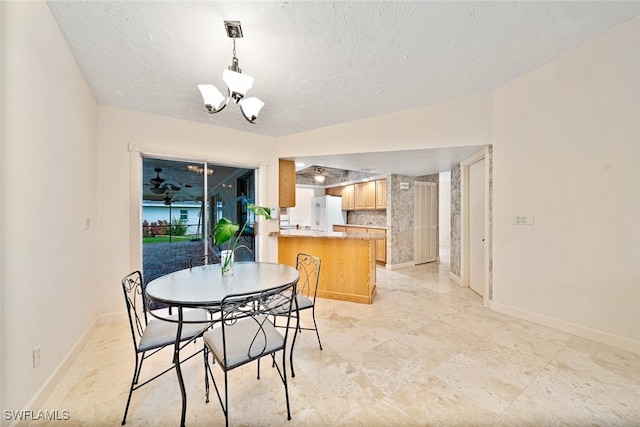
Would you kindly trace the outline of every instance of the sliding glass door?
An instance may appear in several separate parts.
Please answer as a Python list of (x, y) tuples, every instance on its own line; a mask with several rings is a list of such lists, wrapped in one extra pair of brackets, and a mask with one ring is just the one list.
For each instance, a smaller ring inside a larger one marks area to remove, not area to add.
[[(146, 282), (165, 274), (188, 267), (191, 259), (200, 260), (208, 254), (213, 263), (218, 260), (220, 248), (215, 246), (211, 236), (211, 231), (220, 218), (225, 217), (235, 222), (243, 224), (247, 214), (246, 204), (255, 200), (255, 170), (215, 165), (199, 162), (181, 161), (147, 157), (143, 157), (142, 204), (143, 273)], [(238, 253), (239, 259), (255, 259), (254, 242), (253, 234), (249, 235), (246, 231), (241, 237), (252, 251), (245, 254)]]

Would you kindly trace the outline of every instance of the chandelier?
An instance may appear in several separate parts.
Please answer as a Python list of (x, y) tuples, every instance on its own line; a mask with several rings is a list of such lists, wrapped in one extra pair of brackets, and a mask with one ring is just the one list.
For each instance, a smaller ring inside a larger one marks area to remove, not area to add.
[(242, 73), (236, 53), (236, 39), (243, 37), (240, 21), (225, 21), (224, 23), (227, 34), (233, 41), (233, 51), (232, 62), (228, 69), (223, 71), (223, 80), (227, 86), (227, 94), (226, 98), (213, 84), (199, 84), (198, 88), (201, 92), (206, 109), (211, 115), (224, 109), (230, 100), (239, 105), (241, 111), (245, 119), (253, 124), (257, 118), (260, 111), (264, 104), (262, 101), (255, 97), (245, 98), (246, 92), (252, 87), (254, 78)]

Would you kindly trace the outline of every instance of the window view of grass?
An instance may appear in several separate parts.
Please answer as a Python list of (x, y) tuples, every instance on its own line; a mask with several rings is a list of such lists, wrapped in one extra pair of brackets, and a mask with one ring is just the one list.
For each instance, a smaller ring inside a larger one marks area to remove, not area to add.
[(170, 224), (166, 221), (161, 220), (159, 221), (150, 223), (144, 219), (143, 224), (143, 243), (158, 243), (179, 242), (201, 240), (200, 235), (186, 234), (188, 226), (184, 220), (174, 218)]
[(151, 237), (143, 237), (143, 244), (152, 243), (158, 243), (181, 242), (197, 240), (201, 240), (200, 236), (196, 235), (173, 236), (165, 235), (158, 235)]

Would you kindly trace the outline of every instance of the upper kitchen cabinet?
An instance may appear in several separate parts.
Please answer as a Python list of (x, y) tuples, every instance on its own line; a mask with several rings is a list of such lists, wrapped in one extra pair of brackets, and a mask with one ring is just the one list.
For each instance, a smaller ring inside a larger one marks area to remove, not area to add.
[(355, 208), (354, 201), (354, 185), (350, 184), (342, 187), (341, 195), (342, 199), (342, 210), (352, 210)]
[(386, 209), (386, 179), (379, 180), (364, 182), (336, 187), (332, 189), (326, 188), (326, 194), (342, 196), (342, 210), (373, 210), (377, 209), (382, 210)]
[(279, 159), (279, 207), (285, 208), (288, 207), (295, 207), (296, 201), (296, 178), (295, 163), (294, 161)]
[(340, 186), (336, 187), (330, 187), (325, 189), (325, 195), (335, 196), (340, 197), (342, 196), (342, 187)]
[(375, 180), (375, 205), (376, 209), (386, 209), (386, 201), (387, 183), (386, 179)]
[(376, 181), (368, 181), (366, 182), (358, 183), (354, 185), (354, 209), (359, 210), (376, 209)]

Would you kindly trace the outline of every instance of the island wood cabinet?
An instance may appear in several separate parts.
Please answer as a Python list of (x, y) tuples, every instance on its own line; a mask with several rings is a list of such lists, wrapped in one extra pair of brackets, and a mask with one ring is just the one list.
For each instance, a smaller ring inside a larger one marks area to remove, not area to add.
[(378, 264), (386, 265), (386, 228), (376, 228), (363, 226), (353, 225), (334, 225), (333, 231), (337, 232), (356, 233), (361, 233), (365, 232), (370, 233), (377, 233), (381, 234), (385, 236), (385, 238), (383, 239), (376, 240), (375, 246), (376, 250), (375, 259)]
[(385, 235), (385, 239), (380, 240), (376, 240), (376, 262), (382, 264), (386, 264), (386, 230), (382, 229), (374, 229), (368, 228), (367, 231), (369, 233), (379, 233)]
[(295, 162), (287, 160), (279, 159), (279, 207), (295, 207), (296, 201), (296, 183)]
[(296, 230), (287, 230), (279, 232), (278, 243), (278, 262), (295, 266), (297, 254), (301, 252), (312, 254), (319, 257), (322, 263), (317, 295), (319, 297), (368, 304), (372, 304), (376, 293), (376, 263), (374, 258), (376, 237), (363, 232), (346, 234), (340, 233), (304, 232)]

